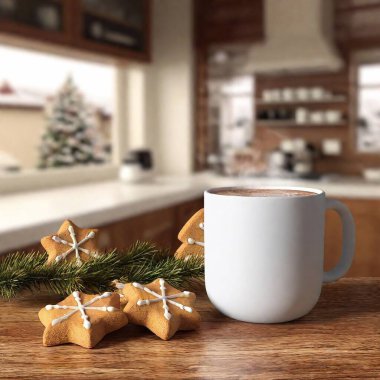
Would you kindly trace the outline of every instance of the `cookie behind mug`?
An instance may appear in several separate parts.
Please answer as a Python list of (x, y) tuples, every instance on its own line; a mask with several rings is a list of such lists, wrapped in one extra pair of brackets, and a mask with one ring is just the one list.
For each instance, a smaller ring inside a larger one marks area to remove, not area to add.
[(175, 256), (178, 258), (185, 258), (189, 256), (196, 255), (204, 256), (204, 209), (200, 209), (188, 220), (181, 230), (178, 235), (178, 239), (183, 243), (177, 250)]

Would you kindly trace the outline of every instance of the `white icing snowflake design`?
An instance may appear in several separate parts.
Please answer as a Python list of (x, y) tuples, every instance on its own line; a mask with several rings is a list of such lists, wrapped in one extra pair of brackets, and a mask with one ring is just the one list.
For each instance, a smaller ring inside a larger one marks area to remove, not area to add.
[[(204, 247), (204, 242), (197, 241), (194, 239), (190, 237), (187, 240), (188, 244), (193, 245), (193, 244)], [(204, 230), (204, 223), (200, 223), (198, 226), (203, 232)]]
[(138, 300), (137, 303), (138, 306), (150, 305), (152, 303), (163, 302), (164, 316), (167, 320), (170, 320), (172, 316), (169, 309), (169, 304), (175, 305), (177, 307), (190, 313), (193, 311), (191, 307), (186, 306), (174, 301), (174, 299), (181, 298), (185, 298), (189, 297), (191, 293), (188, 291), (186, 291), (172, 295), (166, 295), (165, 283), (164, 279), (159, 279), (161, 295), (142, 285), (138, 283), (134, 282), (132, 285), (137, 288), (142, 290), (156, 297), (155, 299)]
[(110, 297), (113, 294), (110, 292), (106, 292), (101, 295), (95, 297), (87, 303), (83, 304), (80, 298), (80, 294), (78, 291), (74, 291), (72, 294), (74, 298), (77, 303), (77, 306), (58, 305), (46, 305), (45, 308), (47, 310), (59, 309), (68, 310), (73, 310), (60, 317), (56, 318), (52, 320), (51, 325), (53, 326), (66, 320), (79, 311), (81, 315), (83, 322), (83, 327), (90, 330), (91, 323), (87, 314), (86, 315), (86, 310), (94, 310), (108, 312), (113, 312), (119, 310), (112, 306), (89, 306), (99, 300)]
[(96, 253), (91, 253), (90, 250), (80, 247), (89, 240), (95, 237), (95, 231), (90, 231), (85, 238), (78, 242), (76, 236), (73, 226), (69, 225), (68, 229), (72, 242), (69, 242), (55, 235), (51, 237), (55, 242), (60, 244), (67, 245), (70, 247), (67, 251), (59, 255), (55, 259), (55, 261), (58, 262), (64, 259), (71, 253), (75, 251), (76, 261), (78, 265), (84, 264), (81, 259), (79, 252), (85, 253), (89, 256), (96, 256)]
[[(115, 285), (117, 289), (122, 290), (125, 286), (127, 284), (123, 283), (117, 282), (116, 283)], [(118, 293), (120, 297), (121, 298), (125, 298), (124, 294), (120, 293)]]

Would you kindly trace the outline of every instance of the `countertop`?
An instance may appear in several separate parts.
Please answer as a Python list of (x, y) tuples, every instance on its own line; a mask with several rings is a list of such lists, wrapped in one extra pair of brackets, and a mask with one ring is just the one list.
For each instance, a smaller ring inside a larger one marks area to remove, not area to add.
[(39, 309), (50, 303), (58, 301), (57, 297), (27, 296), (11, 301), (0, 301), (0, 358), (1, 378), (40, 379), (44, 378), (65, 379), (113, 379), (118, 378), (139, 379), (303, 379), (380, 379), (380, 278), (374, 279), (344, 279), (324, 287), (319, 303), (307, 316), (289, 323), (271, 325), (243, 323), (225, 317), (215, 310), (205, 295), (199, 296), (196, 305), (202, 316), (201, 328), (197, 331), (179, 332), (169, 341), (162, 341), (143, 327), (128, 325), (122, 329), (106, 336), (95, 349), (89, 350), (73, 345), (66, 345), (47, 348), (42, 346), (43, 327), (37, 316)]
[(80, 226), (97, 226), (176, 204), (203, 196), (203, 191), (211, 187), (228, 186), (303, 186), (315, 188), (322, 188), (330, 197), (343, 197), (367, 199), (380, 199), (380, 184), (370, 184), (358, 179), (345, 178), (328, 181), (278, 179), (264, 178), (238, 178), (222, 177), (208, 172), (180, 177), (159, 177), (150, 182), (138, 184), (126, 184), (119, 181), (112, 181), (73, 186), (40, 191), (29, 192), (0, 196), (0, 252), (6, 252), (13, 249), (35, 243), (43, 236), (55, 231), (62, 221), (67, 218), (74, 219)]

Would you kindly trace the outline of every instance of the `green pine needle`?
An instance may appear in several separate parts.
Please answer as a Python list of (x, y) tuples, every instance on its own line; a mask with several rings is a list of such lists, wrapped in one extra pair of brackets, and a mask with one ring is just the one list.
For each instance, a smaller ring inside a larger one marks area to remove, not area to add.
[(64, 296), (69, 294), (76, 290), (88, 293), (97, 293), (115, 290), (113, 281), (116, 279), (124, 283), (136, 281), (145, 284), (162, 277), (173, 286), (178, 287), (185, 285), (189, 285), (193, 282), (204, 278), (204, 265), (203, 258), (193, 256), (187, 260), (178, 259), (168, 255), (168, 252), (156, 249), (153, 244), (142, 242), (137, 242), (126, 252), (110, 252), (91, 259), (78, 267), (75, 262), (62, 262), (46, 265), (47, 254), (39, 252), (18, 252), (10, 254), (0, 261), (0, 297), (8, 299), (12, 298), (22, 291), (27, 290), (33, 291), (45, 289), (52, 293)]

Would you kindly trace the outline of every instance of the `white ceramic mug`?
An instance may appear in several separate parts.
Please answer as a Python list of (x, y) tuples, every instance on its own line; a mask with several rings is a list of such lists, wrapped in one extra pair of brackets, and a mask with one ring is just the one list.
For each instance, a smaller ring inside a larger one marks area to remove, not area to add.
[[(274, 323), (290, 321), (306, 314), (313, 308), (319, 299), (322, 283), (335, 281), (346, 273), (351, 265), (354, 254), (355, 236), (355, 228), (352, 216), (347, 207), (339, 201), (327, 199), (323, 191), (309, 188), (284, 188), (276, 189), (305, 191), (313, 193), (307, 196), (269, 196), (265, 197), (230, 195), (219, 194), (221, 190), (238, 188), (226, 188), (212, 189), (205, 192), (205, 278), (207, 294), (216, 308), (229, 317), (243, 321), (261, 323)], [(343, 229), (343, 245), (341, 258), (337, 266), (328, 272), (323, 272), (325, 211), (330, 208), (336, 211), (341, 217)]]

